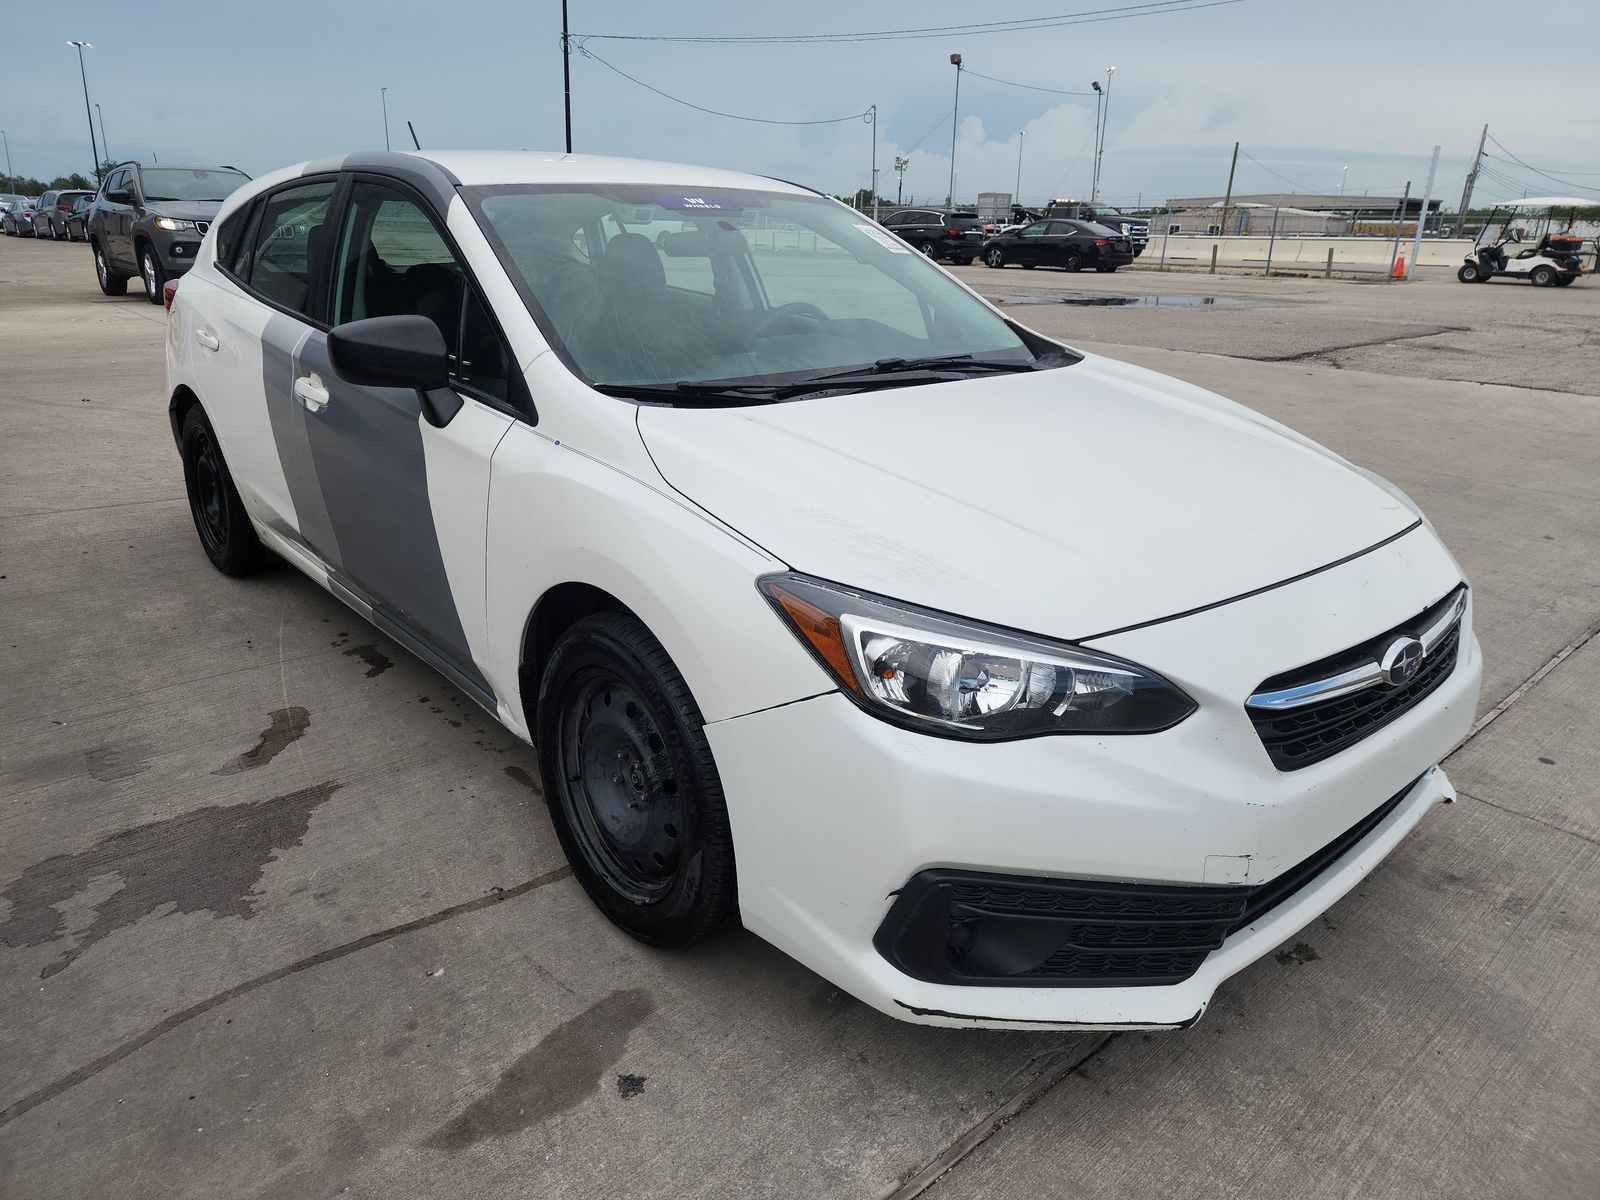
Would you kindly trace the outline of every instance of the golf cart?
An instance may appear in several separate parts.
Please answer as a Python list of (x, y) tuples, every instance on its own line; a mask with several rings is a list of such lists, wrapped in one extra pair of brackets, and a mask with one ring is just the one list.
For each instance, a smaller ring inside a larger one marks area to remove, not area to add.
[[(1475, 245), (1458, 271), (1458, 279), (1465, 283), (1481, 283), (1498, 276), (1528, 281), (1536, 286), (1567, 286), (1584, 273), (1580, 258), (1583, 239), (1577, 235), (1549, 230), (1548, 218), (1545, 232), (1536, 246), (1525, 248), (1513, 255), (1506, 250), (1506, 245), (1520, 245), (1518, 230), (1511, 222), (1518, 209), (1542, 209), (1592, 207), (1594, 202), (1572, 197), (1531, 197), (1497, 206), (1483, 230), (1499, 227), (1500, 233), (1489, 244)], [(1505, 220), (1499, 220), (1501, 206), (1507, 210)]]

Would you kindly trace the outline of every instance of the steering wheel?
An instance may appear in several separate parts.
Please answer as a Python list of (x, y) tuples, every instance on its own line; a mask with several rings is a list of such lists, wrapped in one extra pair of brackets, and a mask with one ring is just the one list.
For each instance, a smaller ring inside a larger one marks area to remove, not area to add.
[(759, 320), (751, 331), (751, 338), (766, 336), (777, 331), (778, 326), (794, 318), (801, 318), (814, 321), (830, 321), (828, 314), (814, 304), (807, 302), (791, 302), (780, 306), (772, 310)]

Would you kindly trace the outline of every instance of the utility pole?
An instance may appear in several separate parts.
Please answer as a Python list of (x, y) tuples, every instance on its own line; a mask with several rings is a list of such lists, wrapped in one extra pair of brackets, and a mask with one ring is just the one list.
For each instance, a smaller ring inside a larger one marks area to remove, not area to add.
[(67, 44), (77, 48), (84, 94), (86, 114), (91, 135), (91, 147), (94, 158), (94, 177), (98, 188), (101, 178), (100, 157), (98, 144), (95, 137), (93, 117), (87, 88), (86, 75), (83, 58), (83, 49), (93, 48), (91, 43), (84, 40), (69, 40)]
[(1462, 225), (1466, 221), (1472, 193), (1479, 170), (1486, 142), (1488, 125), (1484, 125), (1472, 167), (1467, 176), (1460, 206), (1457, 223), (1453, 232), (1459, 235)]
[(386, 94), (389, 89), (386, 87), (380, 87), (380, 94), (382, 105), (384, 130), (385, 134), (385, 147), (386, 151), (391, 150), (390, 129), (387, 114)]
[(1221, 232), (1223, 236), (1228, 236), (1228, 216), (1231, 203), (1231, 196), (1240, 146), (1240, 142), (1235, 142), (1223, 207), (1221, 226)]
[(1398, 254), (1399, 247), (1403, 233), (1403, 216), (1408, 207), (1411, 182), (1407, 180), (1405, 186), (1404, 192), (1397, 209), (1396, 229), (1389, 273), (1389, 279), (1393, 279), (1393, 270)]
[(959, 112), (959, 90), (962, 65), (962, 56), (958, 53), (952, 53), (949, 57), (950, 63), (956, 68), (955, 103), (952, 114), (952, 134), (949, 191), (947, 195), (947, 207), (953, 207), (956, 175), (955, 161)]
[(0, 141), (4, 146), (6, 162), (6, 170), (8, 182), (8, 191), (16, 191), (15, 177), (13, 172), (9, 150), (9, 141), (4, 130), (0, 130)]
[(909, 155), (896, 155), (894, 168), (897, 174), (897, 207), (903, 206), (903, 175), (909, 164)]
[(1405, 278), (1408, 282), (1413, 276), (1420, 253), (1424, 224), (1427, 218), (1440, 152), (1440, 146), (1436, 145), (1434, 149), (1416, 228), (1411, 257), (1407, 263)]
[(562, 44), (564, 96), (565, 138), (565, 152), (570, 155), (572, 150), (571, 92), (570, 75), (570, 39), (567, 0), (562, 0)]
[(878, 169), (876, 163), (877, 125), (877, 107), (875, 103), (869, 109), (869, 118), (872, 128), (872, 151), (871, 174), (872, 214), (874, 222), (878, 222), (879, 218), (878, 179)]
[(1026, 131), (1019, 131), (1018, 163), (1016, 183), (1013, 198), (1013, 203), (1020, 204), (1020, 186), (1022, 169), (1023, 149), (1023, 141)]

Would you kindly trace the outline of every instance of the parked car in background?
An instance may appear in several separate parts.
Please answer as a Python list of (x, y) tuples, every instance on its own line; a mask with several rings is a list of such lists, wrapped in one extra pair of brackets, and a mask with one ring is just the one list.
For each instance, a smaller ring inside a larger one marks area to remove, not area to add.
[(189, 271), (202, 240), (223, 201), (250, 178), (243, 172), (229, 166), (191, 167), (124, 162), (107, 174), (88, 220), (88, 236), (94, 251), (95, 269), (100, 288), (106, 295), (124, 295), (130, 278), (139, 275), (150, 303), (161, 304), (164, 283)]
[(74, 199), (71, 211), (67, 213), (63, 224), (68, 241), (88, 241), (87, 223), (89, 213), (98, 194), (91, 192), (78, 194)]
[(1089, 267), (1106, 274), (1132, 262), (1135, 257), (1129, 240), (1111, 229), (1087, 221), (1052, 219), (1034, 222), (1017, 230), (990, 238), (982, 246), (983, 261), (993, 269), (1017, 264), (1024, 267), (1051, 266), (1073, 272)]
[(1135, 257), (1142, 253), (1149, 241), (1150, 223), (1148, 218), (1125, 215), (1112, 209), (1069, 198), (1058, 198), (1051, 201), (1040, 215), (1041, 218), (1062, 218), (1086, 221), (1102, 225), (1117, 232), (1128, 239)]
[(885, 218), (882, 225), (927, 256), (936, 260), (946, 259), (961, 265), (969, 264), (977, 257), (983, 241), (982, 227), (976, 212), (936, 209), (904, 209)]
[(41, 197), (32, 219), (35, 235), (42, 238), (57, 239), (66, 237), (66, 219), (73, 210), (74, 203), (78, 198), (95, 196), (93, 191), (81, 189), (47, 190)]
[[(883, 1014), (964, 1028), (1184, 1028), (1202, 1016), (1220, 983), (1315, 921), (1454, 790), (1438, 765), (1473, 725), (1482, 667), (1468, 584), (1433, 527), (1399, 489), (1260, 414), (1176, 379), (1063, 346), (1026, 328), (850, 208), (799, 186), (729, 170), (578, 155), (447, 152), (328, 157), (275, 172), (226, 203), (171, 306), (165, 340), (169, 415), (200, 550), (220, 572), (240, 576), (278, 556), (438, 671), (519, 739), (536, 743), (551, 820), (577, 881), (608, 919), (647, 945), (683, 948), (734, 918)], [(782, 254), (757, 253), (729, 213), (804, 230)], [(657, 245), (633, 227), (677, 219), (693, 225)], [(1366, 906), (1358, 924), (1411, 917)], [(170, 588), (193, 587), (174, 558)]]
[(4, 212), (0, 216), (0, 231), (8, 236), (31, 237), (35, 236), (33, 222), (36, 200), (24, 197), (12, 197), (6, 204)]

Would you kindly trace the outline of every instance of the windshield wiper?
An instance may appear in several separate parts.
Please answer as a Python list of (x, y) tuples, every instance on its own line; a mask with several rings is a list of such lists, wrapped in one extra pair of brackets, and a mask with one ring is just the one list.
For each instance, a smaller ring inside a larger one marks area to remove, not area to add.
[(907, 358), (893, 357), (877, 360), (869, 369), (839, 373), (844, 374), (891, 374), (912, 371), (932, 370), (1018, 372), (1032, 370), (1033, 362), (1024, 363), (975, 359), (971, 353)]
[(681, 381), (671, 384), (624, 384), (600, 383), (592, 386), (603, 394), (628, 398), (660, 399), (682, 404), (693, 404), (697, 402), (714, 403), (718, 401), (761, 402), (774, 402), (780, 398), (781, 386), (766, 384), (715, 384), (690, 381)]

